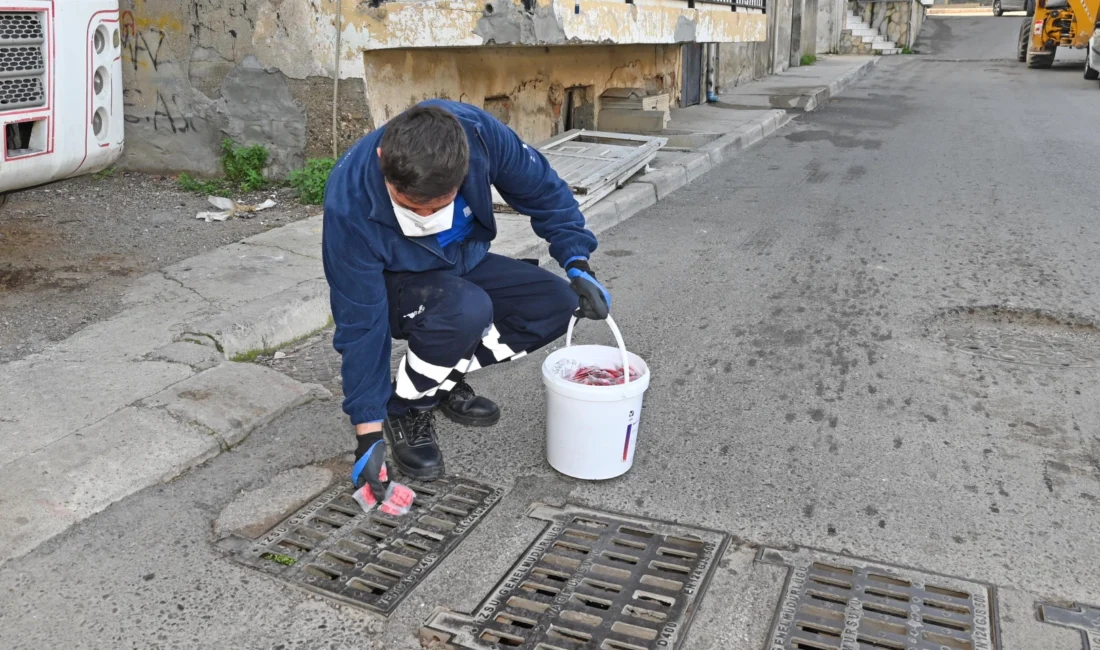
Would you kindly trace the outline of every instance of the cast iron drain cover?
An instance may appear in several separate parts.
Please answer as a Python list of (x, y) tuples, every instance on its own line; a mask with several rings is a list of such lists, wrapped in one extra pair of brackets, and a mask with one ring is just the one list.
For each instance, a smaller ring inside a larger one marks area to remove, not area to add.
[(995, 591), (993, 587), (960, 579), (874, 563), (856, 558), (808, 549), (793, 551), (762, 548), (757, 561), (790, 567), (781, 603), (774, 618), (768, 650), (998, 650), (1000, 641), (995, 621)]
[(941, 338), (949, 347), (970, 355), (1027, 365), (1086, 368), (1100, 366), (1100, 329), (1093, 323), (1084, 319), (1072, 317), (1062, 318), (1041, 310), (1027, 310), (993, 306), (951, 309), (929, 324), (929, 334)]
[(218, 545), (230, 551), (237, 561), (312, 591), (349, 603), (387, 614), (450, 552), (460, 543), (480, 520), (502, 497), (503, 489), (460, 478), (446, 478), (427, 484), (409, 483), (418, 496), (409, 513), (398, 518), (378, 512), (364, 513), (353, 497), (350, 486), (331, 489), (295, 513), (256, 541), (232, 535)]
[(300, 382), (319, 384), (331, 389), (340, 387), (341, 365), (341, 356), (333, 347), (333, 330), (329, 329), (291, 349), (284, 351), (285, 356), (280, 358), (266, 357), (261, 360), (262, 364), (279, 371)]
[(1053, 604), (1040, 604), (1039, 613), (1041, 620), (1054, 625), (1076, 629), (1081, 632), (1084, 646), (1082, 650), (1100, 650), (1100, 608), (1075, 603), (1072, 608), (1061, 607)]
[[(333, 347), (334, 330), (329, 329), (281, 352), (284, 356), (277, 358), (273, 356), (260, 357), (257, 362), (280, 372), (300, 382), (321, 384), (335, 393), (342, 393), (341, 356)], [(408, 344), (402, 340), (393, 340), (392, 345), (391, 373), (395, 373), (399, 362)]]
[(632, 518), (568, 505), (558, 508), (535, 503), (527, 515), (550, 522), (542, 534), (485, 599), (476, 613), (469, 616), (438, 608), (421, 629), (421, 641), (427, 646), (443, 644), (448, 649), (518, 648), (528, 650), (571, 650), (578, 647), (617, 650), (675, 649), (681, 645), (715, 567), (730, 539), (725, 533), (652, 520)]

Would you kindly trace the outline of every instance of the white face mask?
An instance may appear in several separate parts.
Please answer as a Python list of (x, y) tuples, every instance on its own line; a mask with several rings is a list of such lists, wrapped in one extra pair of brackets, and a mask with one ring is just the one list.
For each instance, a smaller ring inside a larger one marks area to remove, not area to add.
[(409, 209), (401, 206), (394, 202), (391, 196), (391, 203), (399, 225), (403, 233), (409, 237), (422, 237), (440, 233), (448, 230), (452, 227), (454, 212), (454, 200), (428, 216), (421, 216)]

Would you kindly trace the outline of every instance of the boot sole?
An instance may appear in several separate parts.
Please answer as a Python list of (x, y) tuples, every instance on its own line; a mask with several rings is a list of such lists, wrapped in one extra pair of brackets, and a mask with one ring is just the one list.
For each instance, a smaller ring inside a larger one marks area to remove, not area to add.
[(489, 427), (494, 425), (501, 419), (499, 410), (493, 417), (487, 418), (477, 418), (456, 413), (446, 406), (441, 404), (438, 409), (445, 417), (454, 422), (465, 426), (480, 427)]
[(414, 469), (404, 465), (395, 457), (391, 456), (390, 463), (402, 474), (410, 478), (421, 480), (435, 480), (443, 477), (445, 473), (445, 467), (443, 463), (436, 467), (425, 469)]

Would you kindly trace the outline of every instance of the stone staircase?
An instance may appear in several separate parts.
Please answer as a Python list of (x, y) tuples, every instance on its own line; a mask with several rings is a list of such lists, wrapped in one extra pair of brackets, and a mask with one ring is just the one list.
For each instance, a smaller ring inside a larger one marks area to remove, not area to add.
[(888, 55), (899, 54), (903, 50), (885, 36), (880, 34), (878, 30), (866, 23), (849, 8), (845, 20), (845, 28), (842, 32), (840, 48), (840, 54), (877, 54)]

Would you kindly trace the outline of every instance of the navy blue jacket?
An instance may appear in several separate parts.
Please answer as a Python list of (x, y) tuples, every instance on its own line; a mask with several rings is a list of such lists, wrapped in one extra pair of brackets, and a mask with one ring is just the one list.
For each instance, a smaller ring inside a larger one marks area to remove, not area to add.
[(469, 173), (459, 189), (475, 216), (474, 228), (464, 244), (449, 246), (450, 259), (434, 237), (407, 238), (397, 223), (376, 153), (385, 125), (362, 138), (339, 160), (328, 179), (324, 205), (323, 258), (335, 326), (334, 347), (342, 354), (343, 407), (353, 424), (383, 420), (391, 391), (390, 361), (391, 343), (386, 286), (382, 271), (425, 272), (435, 270), (452, 270), (464, 274), (481, 262), (497, 232), (492, 206), (491, 184), (518, 213), (529, 216), (535, 233), (550, 243), (550, 255), (563, 266), (571, 257), (588, 257), (597, 247), (595, 236), (585, 228), (584, 218), (570, 190), (536, 148), (527, 146), (506, 126), (480, 108), (452, 101), (432, 100), (424, 104), (440, 106), (455, 114), (466, 131), (470, 150)]

